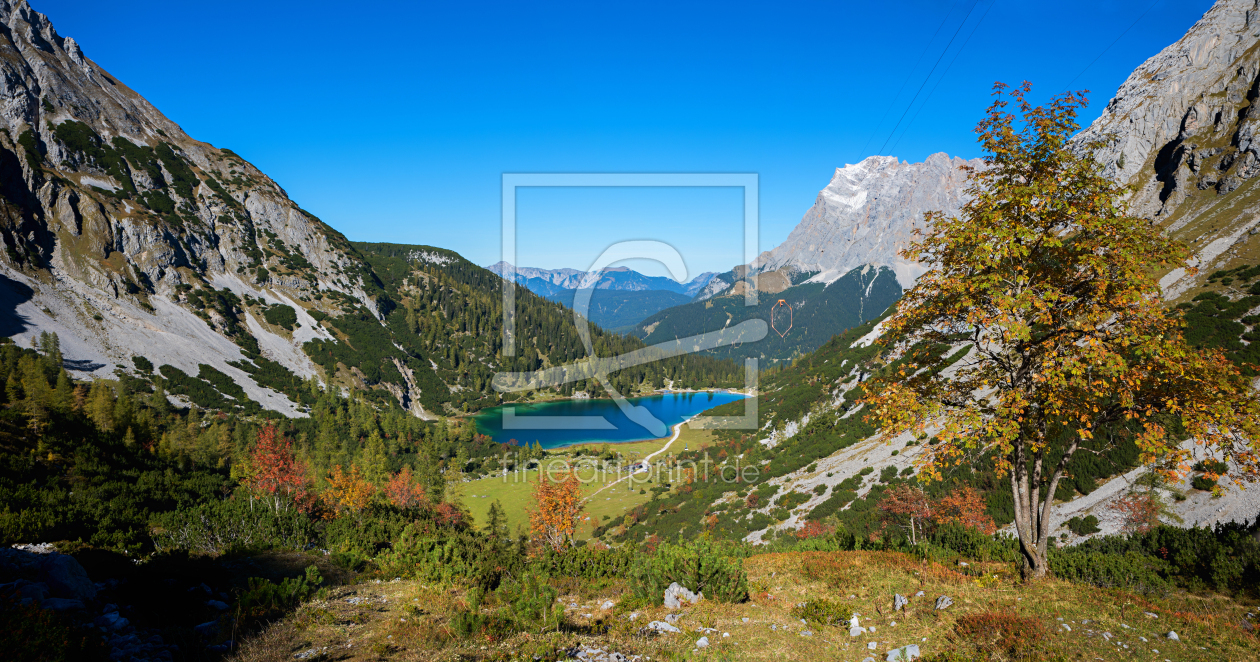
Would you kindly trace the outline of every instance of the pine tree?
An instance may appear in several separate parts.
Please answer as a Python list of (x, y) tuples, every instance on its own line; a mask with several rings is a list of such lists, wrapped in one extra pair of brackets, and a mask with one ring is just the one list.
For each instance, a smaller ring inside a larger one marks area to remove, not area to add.
[(493, 537), (505, 537), (508, 533), (506, 518), (500, 502), (497, 498), (491, 505), (487, 515), (487, 525), (485, 530), (487, 534)]
[(383, 486), (388, 475), (387, 458), (383, 442), (379, 434), (374, 429), (368, 437), (361, 454), (360, 463), (363, 469), (363, 477), (373, 485), (379, 487)]
[(114, 394), (110, 386), (102, 381), (95, 381), (91, 387), (86, 406), (86, 414), (101, 430), (109, 431), (114, 428)]
[(57, 381), (53, 396), (53, 406), (55, 410), (63, 414), (69, 413), (73, 409), (75, 397), (74, 386), (66, 371), (63, 369), (58, 372)]
[(155, 388), (153, 393), (149, 396), (148, 401), (149, 406), (153, 411), (155, 416), (160, 420), (164, 419), (170, 414), (170, 406), (164, 386), (164, 380), (160, 379), (155, 379)]

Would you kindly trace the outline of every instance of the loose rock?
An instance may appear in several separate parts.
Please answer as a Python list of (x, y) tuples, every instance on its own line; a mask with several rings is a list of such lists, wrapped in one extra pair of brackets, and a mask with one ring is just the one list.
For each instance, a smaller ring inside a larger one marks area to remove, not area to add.
[(659, 633), (678, 633), (682, 631), (680, 629), (670, 624), (663, 621), (653, 621), (648, 624), (647, 628)]
[(952, 606), (953, 602), (952, 599), (947, 596), (942, 595), (938, 597), (935, 603), (935, 610), (942, 610)]
[(674, 581), (665, 591), (664, 596), (664, 606), (669, 609), (678, 609), (685, 603), (695, 604), (699, 602), (702, 596), (696, 594)]
[(886, 657), (886, 662), (908, 662), (920, 657), (920, 651), (917, 644), (912, 644), (889, 651)]

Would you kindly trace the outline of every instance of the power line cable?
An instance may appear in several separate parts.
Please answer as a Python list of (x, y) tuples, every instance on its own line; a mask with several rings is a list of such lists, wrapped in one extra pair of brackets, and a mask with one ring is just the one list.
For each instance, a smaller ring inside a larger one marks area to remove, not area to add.
[(1108, 51), (1117, 43), (1143, 19), (1161, 0), (1155, 0), (1143, 13), (1096, 57), (1071, 80), (1065, 87), (1070, 91), (1072, 83), (1074, 83)]
[(924, 101), (906, 126), (906, 128), (893, 144), (894, 151), (902, 138), (903, 139), (914, 122), (933, 96), (935, 91), (945, 78), (952, 67), (986, 18), (990, 10), (997, 4), (997, 0), (993, 0), (960, 47), (955, 53), (949, 64), (938, 79), (929, 93), (924, 99)]
[(979, 0), (974, 0), (970, 10), (943, 50), (927, 76), (914, 95), (907, 107), (880, 149), (878, 153), (883, 154), (888, 142), (898, 129), (924, 87), (933, 74), (961, 30), (973, 12)]
[[(956, 7), (958, 6), (958, 2), (956, 1), (942, 19), (932, 37), (925, 41), (924, 46), (914, 64), (907, 71), (907, 73), (895, 95), (891, 98), (885, 110), (881, 116), (886, 118), (905, 88), (922, 59)], [(867, 149), (874, 135), (874, 130), (868, 136), (867, 140), (859, 154), (863, 158), (865, 158)]]

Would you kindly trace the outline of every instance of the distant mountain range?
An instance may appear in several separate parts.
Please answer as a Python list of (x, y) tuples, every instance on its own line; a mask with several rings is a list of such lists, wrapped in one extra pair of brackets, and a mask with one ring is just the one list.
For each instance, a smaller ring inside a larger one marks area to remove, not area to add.
[[(638, 322), (662, 310), (688, 302), (717, 275), (713, 272), (705, 272), (684, 283), (669, 278), (648, 276), (626, 267), (615, 267), (599, 271), (587, 316), (591, 321), (604, 328), (616, 331), (629, 331)], [(582, 284), (588, 272), (567, 268), (550, 270), (527, 267), (516, 267), (514, 280), (536, 294), (572, 309), (576, 291)], [(487, 268), (504, 278), (510, 267), (508, 263), (501, 261)]]
[[(645, 275), (626, 267), (614, 267), (601, 270), (594, 289), (603, 290), (634, 291), (663, 291), (681, 294), (692, 297), (706, 285), (715, 276), (715, 272), (705, 272), (684, 283), (665, 277), (654, 277)], [(588, 272), (570, 268), (554, 269), (541, 269), (529, 267), (517, 267), (515, 280), (539, 296), (555, 295), (565, 290), (574, 290), (580, 287)], [(502, 277), (506, 274), (511, 265), (502, 261), (486, 268)]]

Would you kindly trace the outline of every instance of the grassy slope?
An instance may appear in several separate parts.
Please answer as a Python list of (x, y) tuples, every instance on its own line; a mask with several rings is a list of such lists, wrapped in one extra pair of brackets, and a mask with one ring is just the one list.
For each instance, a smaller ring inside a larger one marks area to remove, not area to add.
[[(883, 660), (890, 649), (915, 642), (929, 659), (954, 652), (956, 660), (1186, 660), (1253, 661), (1258, 642), (1245, 614), (1254, 608), (1217, 596), (1177, 593), (1162, 599), (1051, 580), (1019, 586), (1009, 566), (998, 564), (947, 565), (919, 562), (904, 554), (887, 552), (795, 552), (752, 556), (745, 563), (753, 593), (751, 602), (731, 605), (705, 601), (686, 610), (678, 624), (683, 633), (648, 637), (638, 629), (665, 614), (664, 608), (632, 608), (625, 582), (558, 581), (563, 603), (569, 606), (562, 631), (539, 635), (516, 634), (504, 640), (453, 638), (446, 623), (461, 605), (463, 591), (409, 582), (367, 583), (333, 590), (327, 599), (310, 603), (243, 646), (237, 660), (290, 660), (298, 651), (327, 649), (324, 659), (365, 660), (532, 659), (536, 655), (581, 645), (664, 660), (860, 660), (868, 656)], [(962, 636), (955, 627), (960, 617), (993, 612), (1030, 619), (1046, 634), (1039, 641), (1016, 652), (981, 650), (990, 638)], [(791, 611), (796, 604), (822, 599), (838, 602), (845, 613), (859, 613), (863, 626), (876, 631), (851, 638), (845, 626), (802, 624)], [(912, 599), (906, 613), (891, 612), (893, 593), (912, 596), (921, 590), (926, 596)], [(695, 652), (698, 627), (713, 627), (708, 648)], [(940, 612), (932, 608), (937, 595), (951, 596), (955, 605)], [(606, 599), (618, 603), (609, 611), (597, 609)], [(1182, 641), (1166, 640), (1168, 630), (1177, 632)], [(633, 623), (627, 617), (633, 610), (641, 613)], [(354, 606), (350, 597), (368, 598)]]
[[(465, 483), (463, 487), (463, 502), (479, 527), (485, 524), (491, 504), (498, 500), (505, 513), (510, 532), (528, 531), (527, 510), (532, 502), (532, 490), (538, 479), (538, 470), (490, 477)], [(650, 500), (652, 489), (662, 484), (654, 476), (650, 479), (635, 477), (632, 486), (629, 479), (602, 491), (585, 505), (584, 512), (591, 520), (584, 520), (578, 531), (580, 539), (589, 539), (593, 527)], [(611, 449), (630, 461), (644, 457), (662, 448), (669, 438), (609, 445)], [(578, 472), (584, 483), (581, 495), (586, 497), (625, 476), (625, 472), (617, 474), (615, 469), (599, 474), (587, 468)], [(712, 433), (707, 430), (697, 430), (684, 426), (680, 436), (660, 458), (685, 447), (700, 448), (712, 443)], [(559, 460), (574, 462), (575, 457), (568, 453), (550, 455), (546, 461)], [(603, 444), (576, 446), (588, 451), (599, 452)]]

